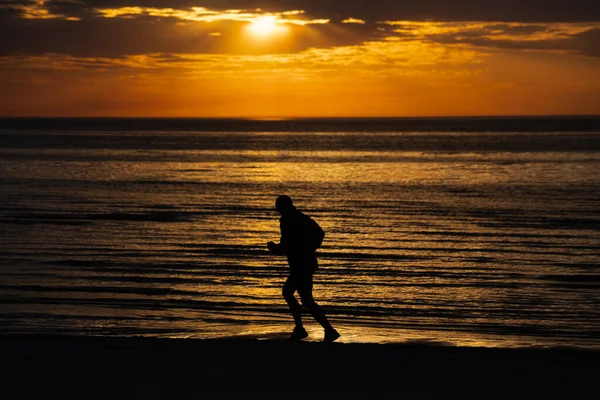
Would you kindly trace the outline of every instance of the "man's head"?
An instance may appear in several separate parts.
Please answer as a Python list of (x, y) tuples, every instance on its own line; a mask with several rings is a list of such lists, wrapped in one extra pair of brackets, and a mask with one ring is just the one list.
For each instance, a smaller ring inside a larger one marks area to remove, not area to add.
[(283, 215), (291, 211), (295, 210), (295, 207), (292, 200), (289, 196), (285, 195), (280, 195), (277, 199), (275, 203), (276, 208), (279, 213)]

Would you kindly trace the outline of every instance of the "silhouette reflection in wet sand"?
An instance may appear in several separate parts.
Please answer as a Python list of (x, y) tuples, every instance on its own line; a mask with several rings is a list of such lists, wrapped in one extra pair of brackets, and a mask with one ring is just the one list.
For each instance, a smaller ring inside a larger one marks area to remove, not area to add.
[(267, 247), (272, 254), (286, 254), (290, 273), (283, 287), (282, 294), (288, 305), (295, 322), (295, 327), (288, 340), (301, 340), (309, 336), (303, 325), (300, 306), (294, 294), (297, 291), (303, 304), (314, 318), (324, 328), (324, 341), (332, 342), (339, 338), (340, 334), (330, 324), (323, 310), (315, 301), (312, 294), (313, 284), (313, 275), (318, 267), (316, 251), (323, 241), (325, 234), (321, 227), (311, 218), (300, 211), (295, 207), (291, 198), (286, 195), (282, 195), (277, 198), (275, 205), (281, 216), (280, 221), (281, 238), (279, 244), (268, 242)]

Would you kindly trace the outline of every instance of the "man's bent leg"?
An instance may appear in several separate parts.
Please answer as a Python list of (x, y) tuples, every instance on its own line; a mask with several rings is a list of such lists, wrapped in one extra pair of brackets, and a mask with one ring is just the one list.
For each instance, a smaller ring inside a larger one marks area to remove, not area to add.
[(339, 338), (340, 334), (334, 329), (328, 320), (323, 310), (316, 302), (313, 297), (312, 290), (312, 274), (305, 277), (306, 279), (301, 280), (297, 289), (303, 305), (307, 308), (313, 317), (323, 328), (325, 332), (324, 337), (324, 341), (328, 342), (332, 342)]
[(323, 310), (316, 302), (313, 297), (312, 292), (312, 288), (299, 288), (298, 291), (300, 295), (302, 303), (307, 309), (316, 321), (327, 331), (333, 330), (332, 326), (329, 322)]
[(301, 314), (301, 308), (297, 300), (294, 295), (294, 293), (297, 289), (295, 280), (290, 275), (284, 285), (282, 290), (282, 294), (289, 308), (294, 320), (296, 327), (301, 328), (303, 327), (302, 319)]

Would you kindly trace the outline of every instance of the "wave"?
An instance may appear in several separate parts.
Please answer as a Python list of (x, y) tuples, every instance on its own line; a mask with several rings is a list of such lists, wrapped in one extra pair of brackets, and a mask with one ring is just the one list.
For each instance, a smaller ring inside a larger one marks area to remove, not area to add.
[(120, 221), (143, 222), (159, 222), (163, 223), (176, 222), (188, 222), (193, 220), (198, 213), (178, 211), (150, 211), (146, 212), (127, 213), (123, 212), (79, 214), (75, 213), (57, 213), (35, 212), (12, 212), (9, 217), (4, 219), (2, 223), (13, 224), (40, 224), (81, 225), (87, 225), (92, 223), (92, 221)]
[(26, 150), (37, 150), (47, 157), (55, 157), (58, 151), (64, 151), (63, 156), (76, 156), (94, 150), (99, 150), (103, 153), (91, 154), (97, 157), (101, 154), (108, 156), (125, 155), (135, 158), (141, 156), (148, 158), (148, 151), (178, 151), (188, 155), (195, 151), (202, 152), (195, 155), (199, 161), (203, 155), (210, 161), (214, 153), (243, 160), (245, 155), (252, 159), (259, 155), (280, 159), (287, 154), (277, 154), (272, 152), (289, 151), (288, 157), (295, 158), (307, 152), (316, 152), (329, 156), (339, 153), (348, 153), (355, 158), (360, 154), (378, 157), (405, 155), (428, 156), (434, 159), (444, 159), (443, 155), (462, 154), (476, 154), (482, 161), (490, 153), (507, 153), (512, 155), (511, 161), (519, 160), (518, 155), (532, 153), (574, 153), (587, 154), (600, 152), (600, 129), (596, 132), (571, 133), (561, 135), (553, 131), (535, 134), (508, 134), (499, 132), (476, 135), (459, 135), (426, 133), (409, 135), (398, 132), (386, 134), (353, 133), (349, 132), (343, 135), (320, 135), (310, 134), (292, 135), (288, 132), (268, 133), (259, 131), (235, 132), (209, 132), (182, 135), (172, 134), (156, 134), (142, 137), (123, 135), (60, 133), (50, 135), (42, 133), (22, 132), (13, 135), (0, 132), (4, 154), (11, 156), (27, 155)]
[(5, 118), (0, 118), (0, 129), (20, 131), (36, 130), (47, 131), (74, 131), (87, 132), (102, 131), (121, 134), (161, 132), (231, 132), (246, 131), (269, 132), (416, 132), (424, 131), (429, 132), (560, 132), (583, 131), (600, 131), (600, 116), (527, 116), (499, 117), (489, 116), (487, 117), (420, 117), (388, 118), (301, 118), (277, 120), (193, 118)]

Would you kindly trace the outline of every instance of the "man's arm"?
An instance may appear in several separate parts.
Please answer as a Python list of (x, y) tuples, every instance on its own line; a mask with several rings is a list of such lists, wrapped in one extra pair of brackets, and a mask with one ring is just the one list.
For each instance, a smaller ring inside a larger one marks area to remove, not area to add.
[(281, 244), (279, 244), (275, 243), (271, 241), (267, 243), (267, 246), (269, 250), (272, 254), (283, 254), (285, 253), (283, 249)]
[(287, 230), (284, 225), (284, 221), (280, 221), (280, 226), (281, 234), (280, 243), (278, 244), (271, 241), (267, 243), (267, 246), (270, 252), (274, 254), (286, 254), (287, 250), (287, 236), (286, 232)]

